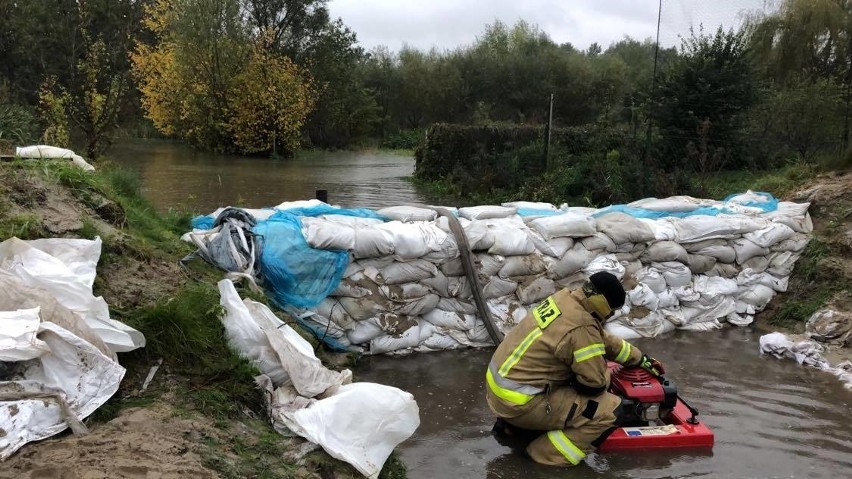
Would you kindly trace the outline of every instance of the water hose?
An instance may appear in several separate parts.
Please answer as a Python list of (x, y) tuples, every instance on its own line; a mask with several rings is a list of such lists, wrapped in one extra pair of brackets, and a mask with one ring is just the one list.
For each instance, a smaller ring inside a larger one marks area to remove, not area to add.
[(492, 317), (485, 301), (480, 283), (474, 267), (473, 254), (470, 248), (467, 238), (457, 217), (450, 211), (445, 208), (437, 207), (432, 208), (441, 216), (446, 217), (451, 231), (454, 236), (459, 249), (459, 254), (465, 274), (470, 284), (475, 303), (488, 333), (495, 345), (499, 345), (503, 339), (503, 334), (496, 328)]

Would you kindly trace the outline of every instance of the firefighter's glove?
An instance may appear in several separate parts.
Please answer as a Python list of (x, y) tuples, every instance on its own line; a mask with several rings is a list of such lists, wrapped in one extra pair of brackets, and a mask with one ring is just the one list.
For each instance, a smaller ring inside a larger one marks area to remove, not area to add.
[(652, 374), (656, 376), (660, 376), (666, 373), (661, 362), (657, 360), (646, 355), (643, 355), (640, 362), (639, 366)]

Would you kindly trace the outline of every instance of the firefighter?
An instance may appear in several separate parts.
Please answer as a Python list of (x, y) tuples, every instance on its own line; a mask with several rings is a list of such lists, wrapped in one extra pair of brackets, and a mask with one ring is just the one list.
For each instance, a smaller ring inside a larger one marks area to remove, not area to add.
[(488, 405), (497, 416), (511, 425), (525, 430), (546, 431), (534, 439), (525, 450), (539, 464), (575, 466), (615, 428), (621, 398), (608, 392), (609, 376), (606, 360), (612, 360), (629, 367), (640, 366), (657, 375), (664, 374), (663, 366), (626, 341), (603, 331), (602, 322), (625, 303), (624, 288), (615, 276), (605, 271), (593, 274), (581, 289), (563, 290), (549, 297), (530, 312), (506, 337), (494, 353), (486, 373)]

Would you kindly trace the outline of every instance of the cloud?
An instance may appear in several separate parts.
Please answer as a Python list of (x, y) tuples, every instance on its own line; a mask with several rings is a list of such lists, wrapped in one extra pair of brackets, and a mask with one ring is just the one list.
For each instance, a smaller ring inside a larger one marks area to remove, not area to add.
[[(571, 42), (577, 48), (585, 49), (594, 41), (605, 47), (627, 36), (637, 39), (653, 38), (656, 34), (658, 0), (344, 0), (332, 0), (328, 3), (332, 16), (339, 17), (356, 32), (361, 45), (369, 49), (382, 44), (395, 51), (406, 45), (422, 49), (449, 49), (472, 44), (483, 31), (486, 24), (499, 20), (510, 25), (522, 19), (540, 26), (557, 43)], [(718, 0), (711, 2), (699, 0), (665, 0), (663, 4), (661, 27), (661, 43), (670, 46), (679, 44), (678, 35), (688, 34), (689, 27), (702, 23), (711, 30), (720, 24), (732, 27), (738, 26), (745, 10), (766, 9), (767, 0)]]

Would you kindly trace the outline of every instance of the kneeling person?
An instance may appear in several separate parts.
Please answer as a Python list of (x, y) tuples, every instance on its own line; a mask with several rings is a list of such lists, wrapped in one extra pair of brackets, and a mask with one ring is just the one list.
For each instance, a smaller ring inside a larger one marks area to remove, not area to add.
[(609, 273), (601, 272), (593, 275), (581, 289), (560, 291), (542, 302), (513, 329), (495, 351), (486, 374), (488, 405), (497, 416), (514, 426), (527, 430), (546, 431), (530, 443), (526, 450), (535, 462), (552, 465), (576, 465), (595, 447), (599, 446), (615, 426), (617, 410), (621, 402), (620, 398), (608, 392), (609, 376), (606, 360), (610, 359), (629, 367), (640, 366), (660, 375), (664, 372), (661, 363), (642, 354), (640, 350), (626, 341), (603, 331), (602, 322), (624, 304), (625, 292), (617, 278)]

